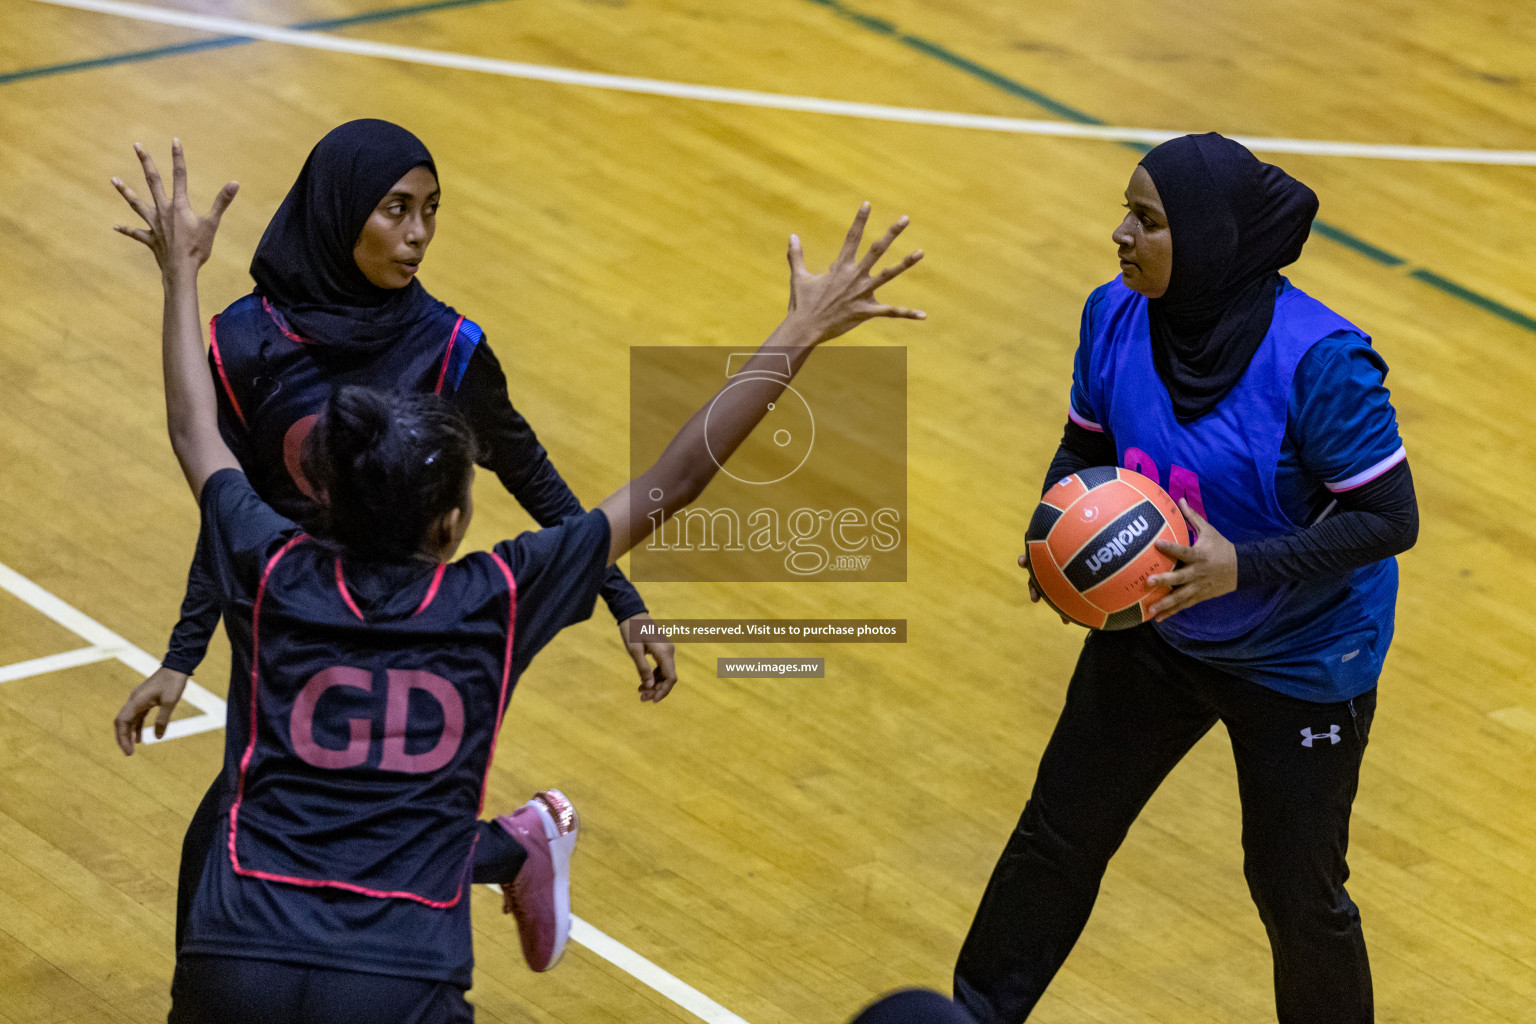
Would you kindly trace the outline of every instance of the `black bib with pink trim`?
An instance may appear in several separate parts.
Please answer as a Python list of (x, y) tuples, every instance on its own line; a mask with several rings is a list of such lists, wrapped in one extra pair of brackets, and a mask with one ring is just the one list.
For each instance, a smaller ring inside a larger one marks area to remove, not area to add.
[[(487, 773), (511, 685), (515, 585), (509, 567), (495, 554), (476, 554), (451, 568), (387, 566), (382, 589), (378, 566), (351, 566), (333, 549), (300, 534), (268, 560), (252, 609), (250, 698), (245, 721), (231, 727), (231, 740), (243, 741), (227, 837), (229, 866), (240, 876), (449, 908), (465, 897)], [(374, 584), (353, 592), (358, 579)]]
[(291, 330), (279, 311), (260, 295), (246, 294), (210, 322), (210, 348), (218, 383), (244, 443), (234, 446), (256, 491), (278, 512), (301, 523), (313, 520), (315, 492), (301, 470), (302, 443), (334, 389), (356, 385), (397, 392), (432, 392), (452, 397), (482, 336), (480, 327), (440, 302), (433, 315), (394, 344), (364, 351), (343, 349), (300, 337)]

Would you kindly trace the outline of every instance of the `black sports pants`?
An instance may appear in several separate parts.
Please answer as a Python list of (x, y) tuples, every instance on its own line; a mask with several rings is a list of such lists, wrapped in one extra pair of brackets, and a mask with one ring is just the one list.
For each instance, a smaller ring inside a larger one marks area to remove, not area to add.
[(261, 960), (196, 954), (178, 956), (169, 1024), (473, 1024), (474, 1014), (461, 989), (445, 982), (309, 967)]
[[(183, 944), (187, 919), (209, 854), (217, 838), (222, 816), (229, 811), (224, 804), (227, 791), (222, 771), (209, 787), (193, 816), (184, 838), (179, 868), (175, 930), (175, 948), (179, 952)], [(476, 884), (509, 881), (516, 875), (527, 856), (521, 844), (503, 829), (491, 822), (482, 821), (478, 823), (479, 837), (474, 853), (473, 880)]]
[(985, 1024), (1016, 1024), (1025, 1020), (1070, 951), (1088, 920), (1105, 869), (1141, 809), (1171, 769), (1219, 719), (1231, 737), (1241, 798), (1245, 876), (1272, 945), (1277, 1009), (1280, 1024), (1366, 1024), (1373, 1019), (1371, 979), (1358, 911), (1345, 890), (1348, 821), (1376, 699), (1375, 689), (1346, 703), (1320, 704), (1295, 699), (1213, 668), (1173, 649), (1148, 625), (1128, 631), (1090, 633), (1068, 688), (1065, 706), (1041, 760), (1032, 794), (988, 884), (955, 969), (955, 997)]

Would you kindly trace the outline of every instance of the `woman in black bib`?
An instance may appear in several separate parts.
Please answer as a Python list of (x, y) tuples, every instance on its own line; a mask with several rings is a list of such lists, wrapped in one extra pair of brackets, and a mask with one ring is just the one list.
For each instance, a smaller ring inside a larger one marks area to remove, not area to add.
[[(586, 511), (554, 467), (532, 429), (509, 401), (506, 379), (479, 326), (427, 292), (416, 276), (435, 233), (440, 191), (435, 161), (410, 131), (389, 122), (364, 118), (336, 127), (317, 144), (265, 231), (250, 266), (255, 288), (211, 320), (209, 366), (216, 384), (220, 432), (259, 495), (284, 516), (309, 527), (319, 526), (324, 509), (298, 458), (308, 433), (333, 393), (352, 384), (392, 392), (440, 395), (466, 420), (477, 439), (479, 464), (490, 469), (542, 527)], [(128, 753), (147, 713), (158, 705), (157, 731), (162, 733), (221, 616), (207, 547), (200, 541), (178, 623), (162, 668), (135, 690), (118, 717), (120, 742)], [(517, 916), (530, 966), (542, 971), (559, 957), (549, 942), (550, 926), (531, 911), (547, 902), (513, 898), (528, 846), (542, 847), (542, 839), (528, 831), (526, 809), (483, 823), (476, 851), (476, 880), (506, 885), (508, 911)], [(191, 821), (184, 844), (178, 894), (178, 940), (219, 820), (232, 800), (219, 777), (210, 788)], [(663, 699), (675, 681), (672, 646), (664, 641), (626, 645), (640, 673), (642, 701)], [(627, 620), (646, 621), (646, 607), (617, 566), (608, 568), (601, 593), (622, 629)]]
[[(234, 664), (223, 776), (231, 797), (196, 893), (173, 987), (172, 1024), (447, 1024), (471, 1020), (472, 947), (467, 894), (477, 837), (474, 818), (512, 686), (539, 649), (565, 626), (588, 617), (607, 568), (669, 517), (690, 504), (764, 416), (817, 346), (874, 317), (921, 319), (922, 313), (880, 304), (874, 290), (918, 261), (920, 251), (876, 274), (873, 267), (906, 225), (903, 219), (858, 258), (868, 206), (861, 210), (836, 261), (822, 276), (805, 271), (797, 238), (790, 241), (790, 313), (740, 372), (760, 371), (757, 388), (725, 386), (684, 425), (652, 467), (584, 514), (455, 559), (472, 516), (473, 438), (460, 417), (437, 396), (345, 387), (329, 397), (299, 456), (304, 475), (327, 496), (326, 536), (317, 538), (261, 500), (222, 437), (198, 328), (196, 278), (235, 188), (226, 185), (206, 218), (191, 212), (179, 143), (171, 195), (141, 151), (153, 205), (118, 185), (148, 227), (121, 230), (150, 247), (161, 267), (166, 296), (162, 342), (168, 425), (173, 448), (201, 511), (209, 562), (231, 637)], [(575, 825), (567, 805), (540, 807), (538, 819), (556, 847)]]

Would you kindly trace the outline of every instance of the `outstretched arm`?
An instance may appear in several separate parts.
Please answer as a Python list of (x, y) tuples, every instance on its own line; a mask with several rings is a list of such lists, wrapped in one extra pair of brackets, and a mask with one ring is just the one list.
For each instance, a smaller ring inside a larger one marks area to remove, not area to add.
[[(781, 372), (787, 357), (792, 379), (814, 348), (872, 318), (925, 319), (923, 312), (879, 304), (873, 292), (922, 259), (918, 250), (890, 268), (872, 275), (873, 267), (908, 224), (903, 217), (860, 260), (856, 260), (870, 206), (866, 202), (847, 233), (840, 255), (824, 275), (811, 275), (805, 268), (798, 236), (791, 236), (788, 253), (791, 275), (790, 313), (753, 357), (732, 379), (754, 376), (763, 386), (751, 388), (726, 386), (688, 421), (651, 468), (600, 504), (611, 526), (610, 564), (650, 534), (657, 524), (697, 499), (719, 468), (716, 457), (723, 463), (747, 437), (788, 382)], [(710, 439), (704, 436), (707, 418)]]
[(198, 271), (209, 257), (221, 217), (239, 188), (234, 182), (226, 184), (215, 198), (209, 214), (201, 218), (192, 211), (187, 194), (187, 175), (182, 148), (178, 139), (173, 142), (173, 188), (167, 198), (159, 172), (141, 145), (135, 146), (154, 205), (144, 203), (121, 179), (113, 178), (113, 185), (148, 226), (144, 228), (116, 227), (118, 231), (150, 247), (161, 270), (164, 293), (162, 351), (168, 426), (171, 442), (195, 498), (200, 496), (205, 481), (221, 468), (241, 468), (220, 435), (217, 424), (217, 405), (213, 384), (206, 369), (196, 289)]

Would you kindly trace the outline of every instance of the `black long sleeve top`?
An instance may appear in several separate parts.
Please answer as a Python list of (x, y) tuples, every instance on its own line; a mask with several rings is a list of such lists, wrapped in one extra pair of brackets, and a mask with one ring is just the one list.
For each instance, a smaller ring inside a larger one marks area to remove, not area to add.
[[(532, 428), (510, 401), (504, 372), (489, 345), (482, 340), (474, 352), (451, 402), (474, 430), (482, 454), (478, 464), (495, 473), (504, 486), (541, 527), (554, 526), (568, 517), (581, 514), (586, 510), (557, 471)], [(175, 671), (191, 674), (201, 662), (220, 617), (218, 597), (209, 572), (207, 555), (201, 535), (189, 573), (185, 598), (163, 665)], [(647, 611), (641, 596), (617, 566), (610, 568), (600, 593), (617, 622)]]

